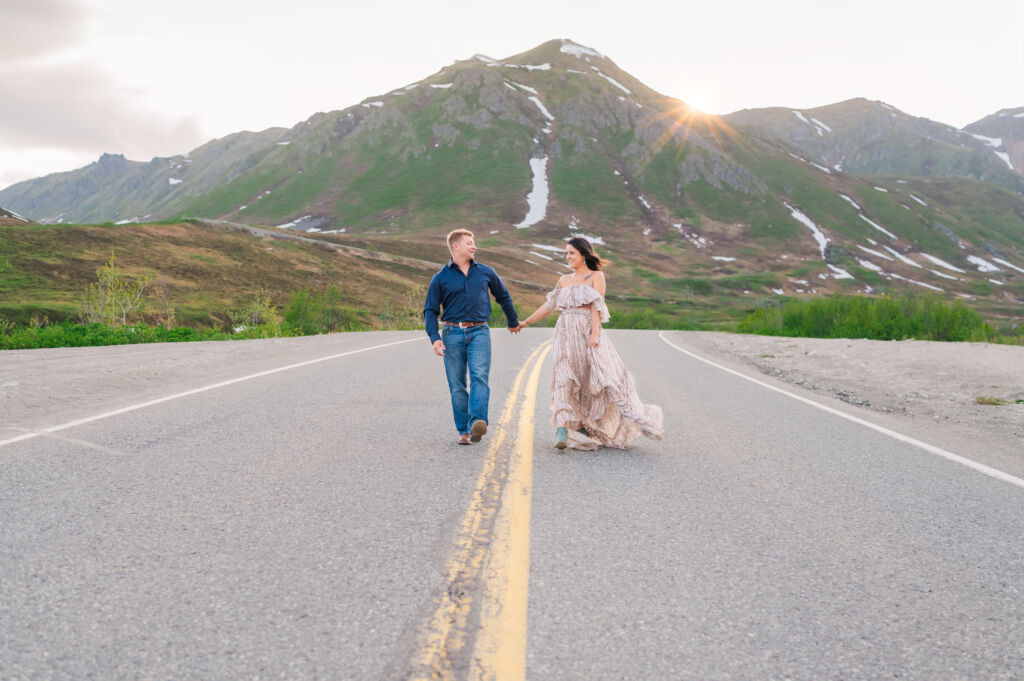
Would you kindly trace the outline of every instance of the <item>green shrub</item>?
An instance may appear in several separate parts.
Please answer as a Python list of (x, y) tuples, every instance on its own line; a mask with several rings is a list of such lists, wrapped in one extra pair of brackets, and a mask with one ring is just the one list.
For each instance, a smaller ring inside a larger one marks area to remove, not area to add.
[(293, 291), (289, 301), (283, 312), (283, 327), (291, 335), (313, 335), (348, 330), (355, 330), (362, 327), (349, 309), (342, 305), (342, 294), (338, 286), (331, 286), (322, 292), (314, 294), (307, 290)]
[(165, 328), (161, 326), (154, 327), (143, 324), (133, 326), (109, 325), (100, 323), (82, 324), (66, 321), (44, 326), (31, 325), (14, 327), (4, 334), (0, 334), (0, 350), (95, 346), (165, 342), (179, 342), (203, 340), (225, 340), (231, 336), (214, 329), (195, 329), (187, 327)]
[(960, 300), (948, 302), (938, 295), (886, 296), (875, 298), (839, 294), (808, 300), (795, 300), (776, 305), (767, 305), (754, 311), (739, 324), (738, 330), (742, 333), (799, 337), (842, 338), (864, 338), (880, 340), (908, 339), (947, 341), (995, 341), (996, 334), (978, 313), (970, 309)]

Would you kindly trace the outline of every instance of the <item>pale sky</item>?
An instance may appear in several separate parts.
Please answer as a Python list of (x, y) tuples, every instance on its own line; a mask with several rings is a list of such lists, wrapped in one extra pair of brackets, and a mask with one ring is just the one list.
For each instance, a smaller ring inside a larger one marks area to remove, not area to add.
[(568, 38), (598, 50), (652, 88), (716, 115), (758, 106), (814, 107), (860, 96), (884, 101), (908, 113), (961, 127), (1003, 108), (1024, 106), (1024, 0), (980, 0), (970, 3), (935, 0), (860, 0), (854, 3), (813, 0), (654, 0), (518, 1), (499, 3), (464, 0), (291, 0), (287, 3), (261, 0), (0, 0), (0, 96), (0, 189), (21, 180), (82, 167), (105, 153), (121, 153), (134, 160), (184, 153), (212, 139), (238, 131), (292, 126), (316, 112), (340, 109), (423, 78), (453, 62), (481, 53), (500, 60), (551, 39)]

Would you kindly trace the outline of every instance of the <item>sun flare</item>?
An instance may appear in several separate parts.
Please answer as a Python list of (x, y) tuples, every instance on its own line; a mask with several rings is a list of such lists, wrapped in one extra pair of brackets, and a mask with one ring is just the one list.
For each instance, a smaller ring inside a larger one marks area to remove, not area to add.
[(686, 96), (682, 97), (682, 100), (692, 108), (702, 113), (708, 113), (709, 98), (705, 94), (697, 92), (699, 93), (691, 93)]

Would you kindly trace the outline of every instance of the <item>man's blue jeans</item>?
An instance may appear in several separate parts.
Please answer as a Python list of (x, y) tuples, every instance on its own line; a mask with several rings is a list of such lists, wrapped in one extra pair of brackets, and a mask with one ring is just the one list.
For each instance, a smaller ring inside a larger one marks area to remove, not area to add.
[[(442, 330), (442, 337), (445, 347), (444, 365), (451, 396), (455, 425), (460, 434), (469, 433), (471, 424), (479, 419), (488, 422), (489, 387), (488, 383), (491, 355), (491, 341), (489, 326), (485, 324), (463, 329), (445, 324)], [(467, 391), (467, 370), (469, 377), (469, 386)]]

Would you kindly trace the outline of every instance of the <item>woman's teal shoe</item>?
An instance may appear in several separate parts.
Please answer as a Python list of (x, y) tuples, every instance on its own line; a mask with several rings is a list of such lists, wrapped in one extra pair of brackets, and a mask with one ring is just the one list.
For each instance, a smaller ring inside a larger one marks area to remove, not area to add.
[(567, 445), (567, 427), (560, 427), (556, 429), (556, 438), (555, 449), (565, 449)]

